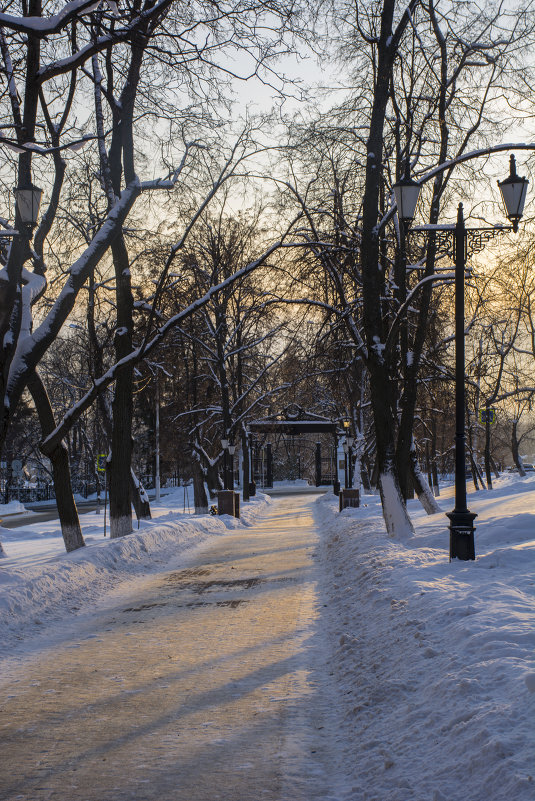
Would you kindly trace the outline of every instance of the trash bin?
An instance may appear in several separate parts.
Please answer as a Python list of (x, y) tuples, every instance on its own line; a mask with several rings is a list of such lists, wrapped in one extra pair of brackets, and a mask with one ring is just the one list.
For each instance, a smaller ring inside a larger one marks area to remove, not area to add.
[(360, 494), (359, 489), (351, 488), (345, 488), (340, 491), (339, 498), (339, 510), (341, 511), (345, 508), (351, 507), (352, 508), (358, 508), (360, 505)]
[(239, 517), (240, 511), (239, 494), (231, 490), (222, 490), (218, 492), (218, 515), (227, 514), (232, 516)]

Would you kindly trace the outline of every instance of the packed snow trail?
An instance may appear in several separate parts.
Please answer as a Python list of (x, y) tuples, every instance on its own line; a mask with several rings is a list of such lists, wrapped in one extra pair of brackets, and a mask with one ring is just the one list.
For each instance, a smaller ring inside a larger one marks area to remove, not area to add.
[(177, 801), (300, 801), (336, 799), (328, 774), (333, 765), (327, 709), (330, 703), (327, 670), (321, 647), (313, 554), (318, 540), (310, 510), (314, 498), (292, 497), (274, 503), (268, 516), (250, 528), (237, 529), (199, 549), (183, 568), (135, 580), (114, 597), (114, 602), (54, 639), (15, 668), (3, 689), (1, 801)]

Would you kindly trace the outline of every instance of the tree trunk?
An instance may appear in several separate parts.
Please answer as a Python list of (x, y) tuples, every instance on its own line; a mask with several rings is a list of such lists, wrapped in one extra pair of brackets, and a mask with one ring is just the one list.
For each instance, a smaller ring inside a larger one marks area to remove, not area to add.
[(435, 498), (428, 483), (421, 471), (419, 466), (414, 445), (410, 452), (410, 476), (419, 501), (428, 515), (436, 514), (442, 511)]
[(518, 470), (520, 477), (525, 477), (526, 475), (519, 449), (520, 447), (520, 443), (517, 437), (518, 420), (514, 420), (512, 425), (511, 444), (513, 460)]
[(149, 499), (147, 494), (140, 480), (132, 469), (131, 472), (131, 491), (132, 501), (138, 521), (141, 520), (151, 519), (151, 513)]
[(243, 494), (243, 501), (246, 502), (250, 500), (249, 488), (250, 478), (249, 439), (246, 431), (242, 430), (241, 440), (242, 454), (243, 482), (243, 486), (242, 490)]
[(369, 474), (368, 463), (367, 465), (368, 460), (365, 458), (363, 458), (361, 466), (361, 479), (363, 487), (366, 492), (371, 492), (371, 488), (372, 490)]
[(436, 497), (440, 496), (439, 478), (438, 474), (437, 459), (437, 438), (436, 421), (433, 417), (432, 424), (432, 466), (433, 486), (434, 494)]
[(472, 477), (475, 491), (479, 491), (479, 481), (481, 484), (481, 489), (486, 489), (474, 458), (472, 450), (469, 455), (470, 463), (470, 468), (472, 473)]
[(389, 97), (390, 84), (397, 46), (396, 40), (408, 22), (408, 17), (398, 24), (395, 38), (392, 29), (396, 0), (383, 0), (381, 14), (380, 33), (377, 43), (377, 65), (368, 139), (366, 145), (367, 159), (362, 211), (361, 255), (363, 290), (363, 313), (371, 396), (376, 442), (380, 490), (385, 522), (389, 535), (404, 538), (414, 533), (401, 492), (395, 457), (395, 443), (396, 421), (394, 414), (395, 381), (389, 355), (385, 350), (386, 334), (382, 300), (385, 294), (385, 276), (380, 261), (380, 234), (378, 222), (383, 164), (385, 115)]
[(486, 408), (487, 416), (485, 427), (485, 443), (484, 458), (487, 488), (492, 491), (492, 482), (491, 459), (491, 450), (490, 445), (491, 433), (490, 424), (488, 417), (490, 411), (488, 407)]
[(379, 478), (379, 486), (384, 518), (388, 535), (394, 539), (406, 540), (415, 533), (407, 511), (406, 505), (402, 497), (396, 474), (393, 467), (393, 459), (390, 460), (386, 462), (385, 468)]
[[(79, 548), (85, 546), (72, 489), (68, 452), (63, 442), (46, 455), (51, 461), (56, 500), (62, 533), (67, 553)], [(52, 408), (44, 384), (35, 370), (28, 379), (28, 388), (32, 396), (37, 413), (39, 417), (43, 438), (49, 435), (56, 426)]]
[[(133, 368), (127, 368), (118, 373), (115, 384), (115, 390), (112, 408), (112, 431), (111, 460), (109, 464), (110, 534), (111, 539), (132, 533), (131, 475), (132, 445), (133, 387)], [(128, 254), (123, 235), (119, 235), (112, 243), (112, 252), (115, 270), (117, 309), (117, 329), (115, 335), (115, 350), (116, 360), (120, 360), (132, 351), (132, 315), (133, 299), (131, 289)]]
[(207, 484), (209, 493), (211, 498), (215, 497), (220, 489), (223, 489), (223, 484), (218, 467), (217, 461), (215, 464), (209, 464), (206, 469), (205, 479)]
[(192, 467), (193, 471), (193, 482), (194, 498), (195, 514), (208, 514), (208, 500), (204, 480), (205, 476), (197, 454), (193, 453)]
[(429, 441), (430, 440), (426, 439), (425, 447), (426, 455), (426, 462), (427, 482), (430, 488), (433, 486), (433, 477), (431, 467), (431, 461), (430, 454)]

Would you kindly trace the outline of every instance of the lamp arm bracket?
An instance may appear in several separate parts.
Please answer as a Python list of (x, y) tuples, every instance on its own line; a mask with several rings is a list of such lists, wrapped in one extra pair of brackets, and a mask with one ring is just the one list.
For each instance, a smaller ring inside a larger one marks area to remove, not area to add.
[[(420, 240), (421, 247), (434, 238), (437, 254), (447, 256), (454, 260), (455, 226), (432, 226), (409, 229), (409, 236)], [(496, 225), (497, 226), (466, 229), (466, 257), (469, 258), (473, 255), (482, 251), (488, 243), (501, 234), (513, 231), (513, 226)]]

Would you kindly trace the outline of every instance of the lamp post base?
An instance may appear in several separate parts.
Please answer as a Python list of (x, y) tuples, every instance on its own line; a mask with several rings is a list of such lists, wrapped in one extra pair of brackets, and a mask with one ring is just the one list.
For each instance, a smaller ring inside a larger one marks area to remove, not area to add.
[(468, 511), (464, 512), (458, 512), (454, 510), (446, 515), (450, 520), (450, 560), (454, 558), (466, 561), (475, 559), (474, 527), (473, 522), (477, 515)]

